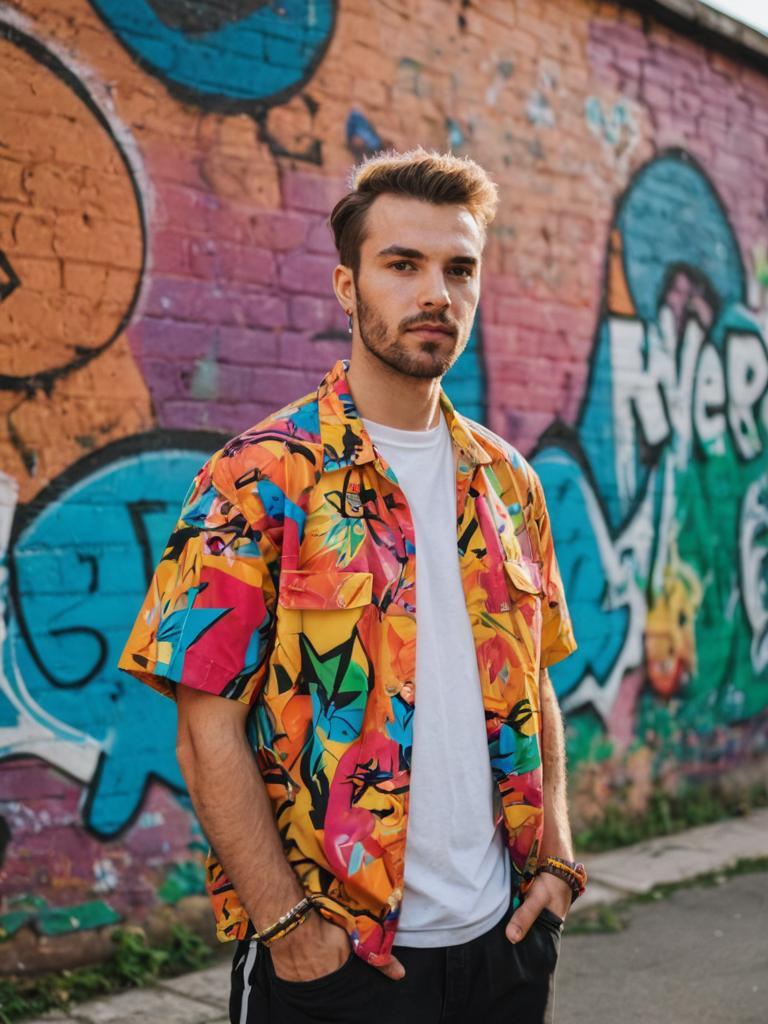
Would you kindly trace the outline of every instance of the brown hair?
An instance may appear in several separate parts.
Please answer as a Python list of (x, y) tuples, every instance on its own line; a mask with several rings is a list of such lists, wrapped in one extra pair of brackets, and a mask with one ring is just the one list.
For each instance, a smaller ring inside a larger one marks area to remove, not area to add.
[(365, 236), (365, 222), (367, 211), (380, 194), (393, 194), (411, 197), (437, 204), (460, 204), (466, 206), (484, 232), (495, 216), (498, 203), (498, 188), (482, 167), (469, 158), (428, 151), (419, 147), (404, 153), (390, 151), (372, 156), (353, 169), (350, 178), (350, 191), (334, 206), (329, 222), (342, 264), (351, 268), (356, 274), (359, 268), (360, 249)]

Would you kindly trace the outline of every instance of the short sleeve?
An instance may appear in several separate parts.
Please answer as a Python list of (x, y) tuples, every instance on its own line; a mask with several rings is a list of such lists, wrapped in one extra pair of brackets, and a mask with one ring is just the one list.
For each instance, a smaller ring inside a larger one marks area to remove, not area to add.
[(541, 482), (535, 471), (531, 468), (533, 499), (533, 516), (537, 528), (539, 547), (538, 557), (542, 568), (542, 582), (543, 588), (542, 613), (541, 666), (546, 667), (563, 659), (576, 650), (577, 645), (555, 552), (549, 516)]
[(174, 698), (177, 683), (197, 690), (250, 703), (257, 697), (266, 675), (273, 631), (279, 554), (264, 530), (267, 516), (255, 490), (248, 493), (248, 518), (236, 502), (236, 490), (227, 472), (226, 463), (214, 457), (195, 478), (185, 500), (181, 514), (153, 576), (150, 587), (119, 662), (120, 668), (166, 695)]

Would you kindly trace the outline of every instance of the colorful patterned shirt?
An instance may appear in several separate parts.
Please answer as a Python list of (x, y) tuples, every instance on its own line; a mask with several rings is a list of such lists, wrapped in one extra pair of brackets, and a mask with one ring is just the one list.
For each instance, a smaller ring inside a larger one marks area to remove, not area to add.
[[(418, 562), (411, 514), (394, 472), (375, 449), (356, 410), (346, 382), (346, 363), (338, 362), (317, 390), (238, 436), (213, 455), (194, 480), (122, 656), (120, 667), (172, 698), (178, 683), (250, 705), (247, 729), (289, 862), (324, 915), (347, 929), (357, 955), (375, 965), (388, 961), (402, 903), (414, 708)], [(458, 415), (443, 392), (441, 402), (455, 449), (457, 489), (457, 553), (480, 673), (490, 761), (497, 792), (498, 821), (504, 823), (516, 888), (536, 864), (543, 826), (539, 671), (576, 649), (555, 555), (543, 492), (536, 473), (516, 450), (486, 429)], [(246, 937), (249, 919), (213, 850), (206, 861), (208, 886), (221, 940)]]

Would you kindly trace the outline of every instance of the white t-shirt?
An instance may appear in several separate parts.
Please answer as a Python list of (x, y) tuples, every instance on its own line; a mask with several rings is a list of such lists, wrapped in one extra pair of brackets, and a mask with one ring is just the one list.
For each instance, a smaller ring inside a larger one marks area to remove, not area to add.
[(438, 426), (426, 431), (406, 431), (363, 420), (374, 445), (392, 468), (408, 502), (415, 528), (417, 613), (414, 733), (405, 868), (405, 887), (396, 945), (434, 947), (460, 944), (483, 934), (500, 920), (508, 906), (510, 891), (509, 864), (501, 829), (494, 826), (494, 785), (491, 773), (481, 689), (475, 649), (461, 581), (456, 531), (456, 473), (450, 433), (443, 415)]

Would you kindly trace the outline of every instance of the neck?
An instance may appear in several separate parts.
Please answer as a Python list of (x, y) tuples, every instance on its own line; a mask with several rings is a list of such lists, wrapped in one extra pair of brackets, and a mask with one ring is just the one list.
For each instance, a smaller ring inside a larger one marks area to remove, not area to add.
[(401, 373), (386, 364), (362, 345), (357, 344), (350, 359), (347, 380), (355, 405), (361, 417), (393, 428), (407, 430), (425, 430), (436, 426), (439, 420), (440, 378), (416, 378)]

